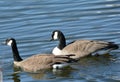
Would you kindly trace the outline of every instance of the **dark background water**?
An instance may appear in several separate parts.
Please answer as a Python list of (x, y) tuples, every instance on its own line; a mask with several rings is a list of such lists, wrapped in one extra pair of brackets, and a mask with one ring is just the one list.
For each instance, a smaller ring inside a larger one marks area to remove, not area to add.
[[(49, 41), (51, 37), (51, 33), (52, 31), (57, 29), (63, 31), (66, 37), (68, 42), (72, 41), (76, 39), (89, 39), (96, 40), (113, 41), (117, 43), (118, 44), (120, 44), (120, 0), (63, 0), (65, 1), (59, 0), (6, 0), (1, 0), (0, 3), (0, 42), (3, 42), (6, 38), (11, 37), (12, 37), (16, 38), (19, 50), (22, 57), (22, 58), (26, 58), (32, 55), (32, 54), (43, 53), (51, 53), (51, 50), (57, 45), (57, 41), (51, 42)], [(49, 82), (49, 81), (54, 82), (58, 81), (65, 82), (78, 82), (76, 81), (85, 82), (119, 82), (120, 80), (120, 51), (119, 49), (114, 51), (109, 54), (112, 54), (108, 56), (92, 57), (82, 58), (79, 62), (72, 66), (74, 69), (65, 70), (59, 71), (55, 73), (51, 71), (43, 72), (42, 72), (38, 74), (31, 74), (24, 72), (20, 72), (13, 68), (13, 61), (11, 49), (10, 47), (2, 45), (0, 45), (0, 66), (2, 66), (3, 78), (4, 82), (38, 82), (42, 81)]]

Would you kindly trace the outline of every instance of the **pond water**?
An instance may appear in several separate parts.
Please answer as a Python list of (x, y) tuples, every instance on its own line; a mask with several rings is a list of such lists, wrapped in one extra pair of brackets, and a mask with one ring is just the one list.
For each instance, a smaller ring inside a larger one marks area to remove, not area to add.
[[(6, 38), (13, 37), (17, 40), (17, 42), (20, 54), (22, 58), (26, 58), (32, 55), (32, 54), (43, 53), (51, 53), (52, 49), (57, 45), (57, 41), (55, 41), (51, 42), (50, 40), (52, 31), (58, 29), (56, 30), (61, 30), (65, 35), (67, 39), (67, 43), (77, 39), (88, 39), (97, 40), (112, 41), (118, 43), (116, 44), (120, 44), (120, 0), (67, 0), (63, 1), (59, 0), (13, 0), (1, 0), (0, 3), (0, 43), (4, 41)], [(105, 55), (97, 57), (87, 57), (83, 58), (77, 63), (72, 65), (73, 69), (63, 70), (59, 70), (56, 72), (50, 71), (52, 70), (47, 71), (36, 74), (21, 72), (13, 67), (13, 59), (11, 49), (10, 47), (3, 45), (0, 44), (0, 71), (2, 71), (3, 75), (3, 81), (6, 82), (41, 82), (39, 81), (46, 82), (74, 82), (110, 82), (120, 82), (120, 49), (111, 52), (110, 55)]]

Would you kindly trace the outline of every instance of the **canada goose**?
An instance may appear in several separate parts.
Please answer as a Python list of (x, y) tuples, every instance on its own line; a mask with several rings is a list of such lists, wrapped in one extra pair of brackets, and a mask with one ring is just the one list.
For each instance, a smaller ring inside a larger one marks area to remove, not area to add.
[(52, 39), (50, 40), (59, 40), (59, 42), (58, 46), (53, 49), (52, 53), (55, 55), (62, 55), (71, 54), (75, 54), (75, 56), (71, 56), (72, 58), (77, 59), (78, 59), (85, 56), (92, 54), (104, 54), (110, 52), (112, 50), (118, 49), (119, 48), (117, 44), (115, 44), (112, 42), (99, 41), (93, 40), (77, 40), (72, 42), (67, 45), (66, 44), (66, 40), (64, 35), (61, 31), (57, 30), (56, 30), (52, 32)]
[(10, 38), (6, 40), (5, 43), (7, 45), (11, 46), (13, 54), (14, 61), (14, 65), (21, 68), (23, 70), (29, 72), (36, 72), (42, 69), (56, 68), (54, 69), (59, 68), (61, 68), (67, 66), (68, 64), (69, 63), (75, 61), (71, 58), (69, 57), (74, 55), (68, 55), (62, 56), (64, 55), (57, 56), (49, 54), (42, 54), (34, 55), (30, 57), (23, 60), (20, 56), (18, 50), (17, 46), (16, 41), (14, 38)]

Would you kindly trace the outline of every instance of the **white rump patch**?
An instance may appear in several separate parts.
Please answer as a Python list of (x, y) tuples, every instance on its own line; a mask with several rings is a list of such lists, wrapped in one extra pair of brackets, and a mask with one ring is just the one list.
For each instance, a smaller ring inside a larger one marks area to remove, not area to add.
[(55, 47), (52, 52), (54, 55), (62, 55), (61, 50), (57, 47)]
[(58, 32), (55, 32), (53, 37), (55, 41), (57, 38), (58, 40)]
[(13, 41), (11, 40), (6, 44), (9, 46), (11, 46)]
[(67, 66), (69, 66), (69, 64), (67, 63), (63, 63), (65, 64), (55, 64), (53, 65), (53, 69), (59, 69), (63, 68)]
[(107, 50), (100, 50), (91, 54), (94, 56), (95, 55), (101, 55), (109, 53), (111, 50), (109, 49)]

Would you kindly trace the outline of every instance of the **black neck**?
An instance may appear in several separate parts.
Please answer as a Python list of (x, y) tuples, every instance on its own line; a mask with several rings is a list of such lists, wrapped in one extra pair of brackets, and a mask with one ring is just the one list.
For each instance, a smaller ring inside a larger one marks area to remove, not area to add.
[(62, 33), (59, 37), (59, 43), (58, 48), (62, 50), (66, 45), (66, 41), (64, 35)]
[(22, 59), (19, 54), (18, 49), (16, 43), (13, 43), (12, 48), (13, 55), (14, 61), (22, 61)]

